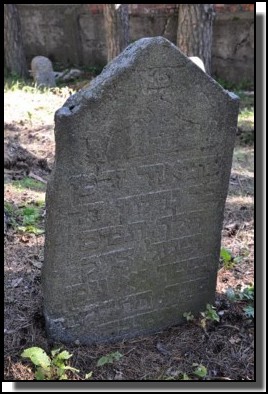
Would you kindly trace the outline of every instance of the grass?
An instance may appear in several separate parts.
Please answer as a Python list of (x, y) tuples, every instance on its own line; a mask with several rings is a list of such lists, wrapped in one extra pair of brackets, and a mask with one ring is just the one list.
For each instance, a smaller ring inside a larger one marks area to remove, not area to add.
[[(21, 91), (32, 94), (41, 93), (45, 94), (53, 92), (53, 93), (58, 94), (66, 93), (66, 89), (73, 94), (77, 90), (66, 86), (66, 81), (56, 80), (56, 87), (51, 88), (43, 87), (38, 87), (34, 82), (32, 78), (28, 78), (25, 80), (14, 74), (6, 74), (5, 77), (4, 89), (4, 93), (10, 92)], [(81, 76), (72, 80), (72, 84), (74, 84), (85, 81), (90, 76), (91, 77), (95, 77), (101, 73), (104, 67), (103, 65), (97, 65), (95, 66), (89, 66), (79, 67), (79, 69), (83, 71), (84, 75)], [(56, 64), (55, 71), (62, 71), (67, 68), (60, 65), (58, 68)], [(71, 66), (66, 69), (77, 68), (76, 66)]]
[(251, 106), (250, 108), (245, 107), (241, 109), (240, 108), (238, 119), (238, 127), (244, 131), (247, 131), (254, 130), (254, 110)]
[(33, 191), (41, 191), (45, 192), (46, 188), (46, 186), (45, 184), (41, 182), (28, 177), (26, 177), (20, 180), (15, 180), (10, 182), (16, 189), (21, 190), (25, 189), (29, 189)]
[(34, 204), (28, 204), (22, 205), (18, 207), (14, 204), (13, 204), (5, 200), (4, 205), (4, 210), (8, 216), (8, 220), (9, 224), (14, 230), (25, 233), (30, 233), (38, 235), (44, 233), (42, 226), (42, 219), (43, 221), (42, 215), (44, 208), (44, 203), (39, 205), (39, 202)]
[(244, 107), (243, 109), (240, 109), (238, 119), (238, 124), (245, 123), (245, 122), (249, 124), (253, 129), (254, 127), (254, 110), (251, 106), (251, 108)]
[(74, 91), (66, 86), (66, 82), (62, 83), (57, 83), (57, 86), (52, 88), (46, 87), (39, 87), (34, 83), (33, 79), (28, 79), (24, 80), (13, 75), (5, 77), (4, 89), (4, 93), (13, 92), (20, 92), (32, 94), (49, 94), (53, 93), (57, 95), (66, 95), (66, 91), (69, 95), (74, 93)]
[(24, 80), (15, 76), (10, 75), (12, 76), (7, 76), (5, 79), (4, 89), (4, 93), (6, 93), (9, 91), (13, 92), (18, 91), (22, 91), (33, 94), (38, 92), (39, 93), (47, 93), (51, 90), (48, 88), (40, 87), (37, 87), (31, 79)]
[[(253, 108), (254, 102), (254, 97), (252, 97), (244, 96), (244, 97), (240, 99), (240, 107), (238, 119), (238, 128), (239, 136), (241, 144), (248, 145), (252, 144), (254, 141), (254, 106)], [(247, 106), (247, 104), (250, 104), (250, 100), (253, 101), (251, 106)]]
[(228, 199), (234, 203), (240, 205), (244, 205), (253, 206), (254, 182), (254, 152), (252, 148), (239, 146), (234, 150), (232, 168), (232, 174), (229, 187), (230, 195), (229, 193)]
[(240, 108), (241, 110), (245, 108), (251, 108), (253, 112), (254, 106), (254, 95), (247, 95), (242, 91), (235, 91), (235, 93), (240, 99)]
[[(8, 224), (16, 231), (26, 233), (31, 233), (37, 235), (44, 233), (43, 226), (43, 219), (42, 215), (45, 208), (45, 193), (46, 185), (36, 180), (26, 177), (22, 179), (6, 182), (6, 193), (8, 189), (9, 196), (4, 203), (5, 212), (8, 217)], [(31, 199), (28, 198), (28, 203), (24, 202), (22, 197), (26, 193), (31, 195)], [(14, 196), (16, 196), (15, 201)]]
[(249, 175), (253, 178), (254, 164), (254, 151), (250, 148), (240, 147), (236, 147), (234, 151), (233, 160), (233, 167), (235, 172), (239, 172), (240, 175)]
[(237, 92), (244, 91), (253, 90), (253, 83), (249, 80), (243, 80), (238, 83), (236, 83), (226, 80), (222, 78), (218, 78), (216, 75), (215, 80), (225, 89), (231, 91)]

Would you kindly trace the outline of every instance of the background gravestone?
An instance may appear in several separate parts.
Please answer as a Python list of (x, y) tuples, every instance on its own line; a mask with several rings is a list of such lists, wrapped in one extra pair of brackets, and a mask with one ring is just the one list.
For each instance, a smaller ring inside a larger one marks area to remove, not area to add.
[(55, 76), (53, 71), (53, 67), (51, 61), (47, 58), (43, 56), (37, 56), (32, 59), (31, 64), (31, 73), (37, 86), (42, 87), (54, 87), (56, 86), (55, 81)]
[(238, 110), (238, 100), (236, 96), (224, 90), (165, 38), (156, 37), (138, 40), (111, 62), (89, 87), (70, 97), (55, 116), (56, 156), (55, 166), (47, 191), (47, 211), (45, 259), (42, 275), (45, 317), (49, 335), (54, 339), (69, 342), (77, 340), (86, 343), (117, 339), (155, 331), (180, 322), (185, 311), (198, 312), (214, 301), (224, 207), (228, 187), (236, 129)]

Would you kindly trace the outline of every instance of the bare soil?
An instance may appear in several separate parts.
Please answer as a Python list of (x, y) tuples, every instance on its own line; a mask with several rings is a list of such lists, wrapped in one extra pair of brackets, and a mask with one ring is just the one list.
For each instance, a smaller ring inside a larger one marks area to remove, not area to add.
[[(247, 303), (242, 300), (234, 302), (229, 301), (225, 293), (228, 287), (238, 291), (254, 282), (253, 185), (253, 148), (247, 145), (241, 146), (238, 141), (235, 151), (222, 233), (222, 245), (231, 250), (233, 256), (241, 256), (241, 261), (228, 269), (219, 263), (216, 300), (215, 304), (220, 316), (220, 322), (208, 322), (206, 329), (202, 328), (198, 316), (194, 321), (162, 331), (157, 334), (105, 345), (83, 346), (78, 345), (70, 346), (50, 342), (46, 336), (42, 311), (42, 297), (40, 289), (40, 274), (43, 261), (44, 236), (20, 231), (13, 221), (10, 213), (6, 215), (5, 246), (5, 360), (4, 371), (5, 380), (34, 380), (33, 365), (20, 357), (23, 350), (33, 346), (39, 346), (48, 352), (59, 346), (73, 354), (69, 364), (81, 371), (77, 373), (69, 372), (69, 380), (84, 380), (85, 373), (93, 372), (92, 380), (165, 380), (180, 379), (185, 372), (192, 380), (202, 379), (193, 374), (195, 363), (204, 365), (208, 370), (204, 380), (254, 380), (254, 321), (246, 317), (243, 309)], [(62, 105), (69, 95), (70, 87), (52, 92), (31, 94), (21, 90), (5, 92), (5, 201), (17, 209), (44, 198), (45, 191), (32, 187), (16, 187), (16, 181), (23, 180), (27, 176), (45, 185), (53, 165), (54, 155), (54, 112)], [(97, 368), (98, 358), (118, 350), (124, 356), (118, 361)], [(44, 228), (44, 206), (41, 211), (39, 226)]]

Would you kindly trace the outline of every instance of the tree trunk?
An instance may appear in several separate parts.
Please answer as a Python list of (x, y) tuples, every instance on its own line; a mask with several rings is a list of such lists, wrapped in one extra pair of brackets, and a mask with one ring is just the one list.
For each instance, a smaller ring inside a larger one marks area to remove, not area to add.
[(108, 62), (118, 55), (129, 43), (129, 33), (128, 10), (128, 4), (104, 4), (104, 14), (106, 34), (107, 56), (107, 60)]
[(204, 63), (207, 74), (211, 74), (211, 58), (212, 36), (212, 24), (214, 17), (214, 4), (179, 4), (178, 17), (177, 45), (181, 51), (185, 53), (188, 56), (198, 56)]
[(19, 75), (20, 77), (25, 78), (28, 76), (27, 64), (22, 41), (21, 27), (19, 15), (17, 8), (15, 4), (4, 4), (4, 60), (5, 66), (8, 72)]

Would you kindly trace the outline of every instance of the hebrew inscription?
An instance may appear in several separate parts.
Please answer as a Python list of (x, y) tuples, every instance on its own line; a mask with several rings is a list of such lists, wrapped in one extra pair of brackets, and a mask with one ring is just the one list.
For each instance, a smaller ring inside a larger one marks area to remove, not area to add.
[(53, 339), (68, 342), (90, 343), (115, 340), (156, 331), (181, 322), (185, 311), (198, 312), (214, 301), (224, 207), (228, 187), (238, 110), (238, 101), (236, 96), (224, 90), (171, 43), (162, 37), (140, 39), (132, 44), (106, 67), (90, 86), (70, 97), (55, 116), (56, 158), (52, 176), (48, 185), (46, 201), (47, 207), (45, 259), (42, 275), (44, 311), (48, 333)]

